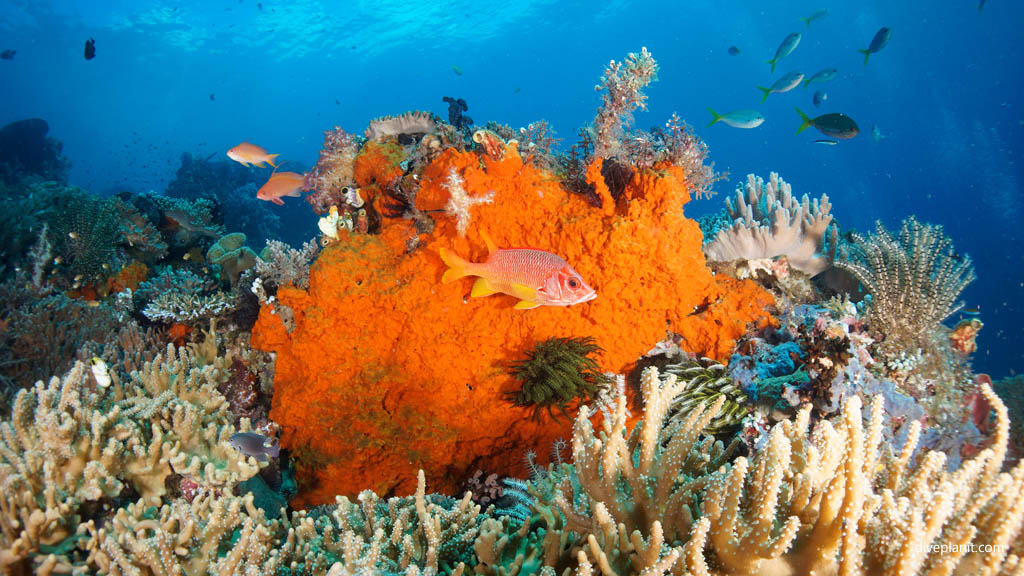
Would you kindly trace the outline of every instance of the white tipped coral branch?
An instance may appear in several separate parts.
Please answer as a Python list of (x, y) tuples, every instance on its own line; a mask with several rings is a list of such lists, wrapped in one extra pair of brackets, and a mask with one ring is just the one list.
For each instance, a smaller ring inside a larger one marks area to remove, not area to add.
[(450, 197), (445, 209), (448, 215), (455, 217), (458, 234), (464, 238), (471, 221), (470, 211), (473, 206), (479, 204), (489, 204), (493, 202), (495, 193), (491, 191), (481, 196), (473, 197), (468, 194), (464, 187), (464, 181), (453, 167), (443, 186), (449, 191)]
[(723, 262), (769, 258), (785, 255), (794, 268), (812, 276), (829, 268), (833, 262), (838, 232), (832, 223), (831, 206), (827, 195), (811, 201), (806, 194), (799, 200), (793, 197), (790, 185), (773, 172), (767, 183), (752, 174), (748, 175), (745, 190), (736, 189), (735, 206), (731, 199), (727, 199), (727, 211), (733, 222), (732, 226), (719, 231), (714, 239), (704, 245), (704, 251), (708, 261)]

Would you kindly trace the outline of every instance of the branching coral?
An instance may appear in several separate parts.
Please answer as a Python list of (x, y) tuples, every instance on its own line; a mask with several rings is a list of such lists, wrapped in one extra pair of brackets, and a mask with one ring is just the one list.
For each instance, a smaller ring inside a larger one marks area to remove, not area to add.
[(590, 356), (601, 352), (601, 348), (595, 344), (592, 337), (577, 338), (552, 338), (538, 343), (526, 354), (526, 358), (515, 363), (511, 368), (511, 375), (521, 383), (521, 389), (512, 396), (516, 405), (535, 408), (535, 416), (540, 409), (546, 408), (550, 414), (551, 406), (557, 406), (563, 414), (569, 405), (576, 402), (588, 402), (596, 396), (600, 388), (608, 384), (611, 380), (601, 372), (598, 363)]
[(871, 296), (869, 319), (874, 329), (883, 334), (891, 351), (926, 347), (931, 332), (946, 318), (963, 306), (956, 301), (962, 291), (976, 277), (970, 257), (954, 252), (950, 238), (945, 235), (941, 226), (920, 223), (913, 216), (904, 221), (898, 236), (894, 238), (879, 222), (874, 235), (867, 237), (856, 235), (848, 253), (836, 265), (853, 273)]
[(166, 268), (152, 280), (142, 283), (134, 296), (145, 303), (142, 313), (151, 320), (171, 323), (196, 324), (227, 312), (234, 307), (234, 303), (228, 294), (216, 291), (214, 284), (185, 269), (176, 270), (171, 268)]
[(740, 259), (751, 260), (785, 255), (792, 267), (812, 276), (831, 267), (836, 247), (837, 229), (832, 225), (831, 205), (826, 194), (812, 202), (805, 193), (800, 201), (792, 195), (791, 186), (772, 172), (767, 183), (752, 174), (748, 176), (745, 190), (736, 190), (735, 206), (731, 199), (727, 199), (727, 210), (734, 225), (721, 231), (703, 247), (709, 261), (724, 262)]
[(63, 379), (55, 378), (18, 393), (10, 420), (0, 423), (0, 484), (4, 490), (0, 503), (0, 563), (6, 571), (33, 558), (38, 562), (50, 561), (39, 554), (46, 550), (60, 550), (59, 544), (74, 536), (84, 504), (118, 496), (126, 486), (152, 505), (166, 493), (166, 480), (175, 472), (209, 489), (227, 490), (256, 473), (259, 464), (238, 454), (227, 440), (235, 431), (217, 386), (225, 376), (227, 359), (216, 357), (216, 344), (209, 341), (190, 352), (172, 347), (123, 381), (120, 370), (111, 370), (111, 385), (102, 386), (85, 363), (77, 363)]

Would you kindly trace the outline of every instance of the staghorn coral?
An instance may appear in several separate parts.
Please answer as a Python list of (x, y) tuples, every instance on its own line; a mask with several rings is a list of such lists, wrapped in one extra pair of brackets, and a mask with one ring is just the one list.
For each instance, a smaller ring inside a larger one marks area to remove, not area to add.
[(538, 343), (526, 353), (526, 357), (510, 366), (511, 375), (521, 383), (521, 389), (511, 397), (516, 406), (533, 406), (535, 418), (541, 408), (546, 408), (550, 415), (552, 406), (557, 406), (564, 415), (569, 404), (579, 402), (587, 402), (595, 398), (600, 389), (610, 383), (610, 378), (601, 373), (597, 361), (590, 356), (601, 353), (601, 348), (595, 344), (592, 337), (576, 338), (551, 338)]
[(902, 349), (928, 348), (931, 335), (941, 322), (963, 306), (956, 301), (965, 287), (976, 278), (970, 257), (954, 252), (950, 238), (944, 234), (941, 226), (920, 223), (913, 216), (903, 221), (898, 237), (894, 237), (878, 222), (875, 235), (865, 237), (855, 234), (853, 244), (836, 264), (853, 274), (871, 296), (868, 319), (873, 329), (885, 337), (884, 346), (891, 355)]
[[(477, 205), (466, 238), (460, 238), (454, 219), (440, 218), (432, 234), (417, 234), (411, 221), (387, 219), (378, 236), (339, 232), (340, 240), (323, 249), (310, 271), (309, 290), (279, 288), (275, 299), (293, 311), (290, 328), (276, 304), (263, 307), (253, 333), (254, 346), (277, 354), (272, 418), (284, 427), (283, 447), (302, 448), (326, 465), (317, 469), (299, 466), (299, 480), (312, 488), (301, 492), (298, 503), (325, 502), (338, 493), (352, 495), (367, 487), (379, 492), (409, 493), (413, 489), (405, 479), (420, 467), (444, 490), (455, 490), (457, 480), (480, 468), (506, 474), (519, 468), (521, 449), (545, 446), (566, 432), (564, 425), (530, 421), (530, 409), (510, 407), (505, 399), (516, 384), (501, 367), (514, 360), (509, 351), (526, 349), (538, 341), (559, 336), (591, 337), (607, 351), (600, 360), (602, 371), (623, 372), (672, 330), (685, 348), (720, 360), (730, 354), (733, 342), (751, 323), (767, 324), (770, 296), (750, 283), (712, 275), (703, 263), (698, 226), (679, 210), (689, 197), (679, 168), (671, 166), (634, 176), (610, 218), (590, 208), (580, 196), (566, 193), (551, 175), (526, 165), (512, 146), (499, 162), (448, 149), (423, 171), (415, 203), (420, 210), (441, 210), (450, 198), (444, 184), (454, 168), (469, 190), (494, 190), (494, 203)], [(479, 261), (485, 249), (479, 230), (486, 230), (499, 246), (531, 246), (549, 250), (565, 258), (600, 293), (596, 299), (581, 306), (514, 313), (503, 296), (465, 301), (461, 287), (439, 284), (444, 265), (437, 254), (441, 246)], [(415, 237), (421, 248), (410, 253), (406, 246)]]
[(657, 64), (644, 46), (640, 53), (630, 53), (622, 63), (611, 60), (595, 90), (603, 92), (601, 105), (591, 127), (594, 144), (594, 156), (601, 158), (609, 158), (623, 153), (623, 135), (628, 126), (632, 125), (632, 112), (638, 108), (646, 110), (646, 96), (642, 91), (650, 83), (656, 79)]
[[(564, 524), (547, 512), (542, 562), (559, 570), (576, 564), (582, 572), (599, 565), (604, 573), (682, 573), (698, 575), (821, 574), (988, 574), (1011, 573), (1020, 562), (1021, 544), (1015, 540), (1024, 525), (1024, 463), (1000, 474), (1006, 451), (1008, 424), (1005, 407), (987, 387), (982, 388), (999, 421), (993, 444), (954, 472), (943, 471), (943, 455), (931, 452), (911, 463), (921, 425), (915, 423), (903, 448), (894, 450), (883, 439), (883, 399), (875, 398), (866, 430), (863, 424), (860, 399), (848, 399), (837, 424), (822, 421), (811, 435), (809, 405), (792, 420), (775, 425), (762, 449), (719, 468), (729, 451), (698, 434), (724, 401), (699, 408), (683, 423), (664, 425), (669, 402), (683, 386), (672, 374), (662, 380), (652, 367), (643, 376), (645, 409), (642, 421), (631, 433), (626, 430), (625, 399), (619, 401), (613, 419), (605, 419), (598, 435), (582, 410), (573, 433), (574, 474), (563, 475), (554, 497), (541, 498), (534, 510), (541, 514), (552, 502), (564, 516)], [(508, 536), (514, 546), (519, 535)]]
[(228, 490), (260, 469), (257, 461), (240, 456), (227, 441), (235, 431), (217, 386), (225, 376), (227, 359), (216, 356), (216, 343), (209, 334), (207, 342), (188, 351), (171, 347), (123, 380), (123, 368), (111, 369), (111, 385), (99, 384), (87, 364), (77, 362), (67, 374), (18, 393), (10, 419), (0, 422), (0, 513), (0, 565), (6, 571), (34, 562), (39, 565), (69, 563), (67, 541), (73, 543), (85, 507), (116, 497), (129, 488), (151, 506), (165, 496), (167, 479), (175, 473), (211, 490)]
[(730, 228), (719, 231), (715, 237), (704, 245), (704, 251), (709, 261), (723, 262), (741, 259), (751, 260), (785, 255), (792, 267), (811, 276), (818, 274), (830, 267), (834, 258), (838, 232), (832, 223), (831, 207), (827, 194), (811, 202), (806, 194), (801, 201), (792, 196), (791, 187), (773, 171), (767, 183), (752, 174), (748, 175), (745, 191), (737, 189), (735, 205), (727, 198), (727, 210), (733, 223)]

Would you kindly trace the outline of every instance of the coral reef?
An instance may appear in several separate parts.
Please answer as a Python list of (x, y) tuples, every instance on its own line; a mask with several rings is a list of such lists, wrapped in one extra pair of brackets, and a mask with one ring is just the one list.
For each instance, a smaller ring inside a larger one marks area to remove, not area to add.
[(13, 185), (30, 178), (56, 182), (61, 184), (66, 183), (70, 163), (62, 154), (62, 144), (57, 140), (48, 136), (49, 126), (45, 120), (38, 118), (32, 118), (9, 123), (0, 129), (0, 184)]
[(264, 286), (270, 284), (275, 287), (288, 286), (304, 289), (309, 288), (309, 279), (310, 267), (319, 250), (317, 244), (311, 241), (304, 244), (301, 249), (295, 249), (281, 241), (268, 241), (253, 269), (253, 275), (261, 279)]
[(734, 225), (721, 231), (703, 247), (709, 261), (723, 262), (740, 259), (751, 260), (776, 257), (785, 255), (792, 267), (811, 276), (821, 273), (832, 265), (837, 244), (837, 229), (832, 225), (831, 205), (826, 194), (811, 202), (806, 194), (799, 200), (792, 195), (791, 187), (773, 171), (767, 183), (752, 174), (748, 175), (745, 190), (736, 189), (735, 206), (731, 199), (727, 199), (727, 211)]
[(869, 319), (874, 330), (885, 336), (884, 346), (893, 354), (902, 349), (928, 348), (931, 335), (941, 322), (963, 306), (956, 300), (965, 287), (976, 278), (970, 257), (953, 252), (951, 240), (944, 233), (941, 226), (923, 224), (911, 217), (903, 221), (898, 237), (894, 237), (878, 222), (875, 235), (865, 237), (855, 234), (853, 244), (836, 264), (853, 274), (871, 296)]
[(418, 134), (428, 134), (434, 131), (440, 120), (433, 114), (428, 112), (414, 111), (399, 115), (382, 117), (372, 120), (363, 135), (369, 140), (375, 140), (390, 136), (394, 136)]
[[(6, 572), (34, 562), (36, 570), (70, 565), (76, 540), (84, 536), (78, 530), (85, 511), (128, 493), (140, 497), (139, 511), (159, 503), (167, 492), (167, 481), (176, 474), (211, 490), (226, 490), (259, 471), (257, 462), (239, 455), (227, 441), (236, 430), (229, 421), (224, 398), (217, 391), (217, 384), (226, 376), (226, 359), (216, 356), (216, 343), (209, 341), (191, 351), (171, 347), (123, 381), (119, 369), (112, 370), (112, 383), (104, 387), (85, 363), (78, 363), (62, 378), (52, 378), (18, 394), (10, 419), (0, 423), (0, 483), (4, 488), (0, 506), (0, 564)], [(134, 549), (139, 559), (114, 558), (126, 562), (146, 561), (141, 549)]]
[[(339, 232), (340, 239), (323, 250), (311, 270), (308, 290), (279, 288), (275, 305), (264, 307), (253, 333), (253, 345), (277, 354), (272, 418), (284, 427), (283, 445), (322, 455), (323, 467), (299, 466), (300, 481), (306, 483), (299, 502), (324, 502), (337, 493), (352, 495), (367, 487), (381, 493), (412, 491), (406, 479), (422, 467), (442, 490), (452, 490), (476, 468), (511, 472), (519, 466), (518, 450), (546, 445), (566, 431), (562, 425), (529, 419), (531, 410), (513, 407), (506, 398), (515, 383), (502, 368), (543, 339), (566, 335), (590, 337), (607, 351), (600, 361), (602, 370), (624, 372), (670, 330), (679, 334), (687, 349), (722, 360), (749, 322), (768, 323), (769, 295), (749, 283), (711, 275), (703, 263), (698, 226), (681, 212), (689, 191), (678, 167), (668, 166), (634, 176), (611, 217), (591, 209), (581, 197), (565, 193), (552, 176), (524, 163), (512, 144), (501, 161), (483, 159), (476, 154), (447, 150), (423, 170), (415, 203), (421, 211), (443, 209), (451, 197), (445, 184), (454, 169), (472, 195), (494, 190), (494, 203), (475, 205), (472, 224), (461, 239), (454, 219), (440, 218), (432, 234), (418, 234), (408, 220), (386, 220), (379, 236)], [(459, 286), (439, 284), (443, 265), (437, 253), (442, 246), (477, 261), (485, 248), (479, 230), (486, 230), (499, 246), (533, 246), (561, 255), (598, 290), (598, 298), (582, 306), (517, 312), (503, 296), (466, 301)], [(291, 329), (278, 312), (284, 305), (294, 312)], [(420, 248), (409, 251), (412, 239)]]

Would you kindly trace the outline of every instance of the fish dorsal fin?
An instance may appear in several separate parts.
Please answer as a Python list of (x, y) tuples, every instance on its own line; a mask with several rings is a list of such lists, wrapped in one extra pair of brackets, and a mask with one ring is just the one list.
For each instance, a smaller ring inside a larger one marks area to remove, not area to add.
[(488, 254), (491, 255), (499, 249), (491, 237), (484, 230), (480, 230), (480, 235), (484, 242), (488, 250)]

